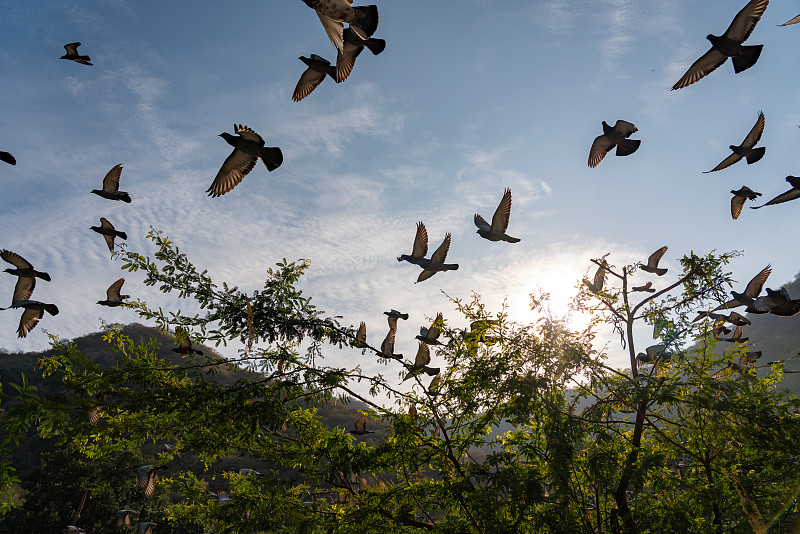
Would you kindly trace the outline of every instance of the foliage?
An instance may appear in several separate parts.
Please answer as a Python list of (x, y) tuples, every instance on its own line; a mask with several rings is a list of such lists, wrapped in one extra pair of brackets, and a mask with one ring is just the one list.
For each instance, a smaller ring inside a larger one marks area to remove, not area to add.
[[(224, 283), (219, 287), (161, 234), (153, 231), (154, 259), (123, 249), (124, 269), (146, 272), (146, 283), (196, 301), (205, 312), (194, 316), (151, 309), (142, 300), (129, 305), (144, 318), (154, 320), (163, 331), (183, 329), (193, 342), (238, 340), (246, 347), (229, 363), (208, 355), (179, 361), (160, 358), (158, 342), (135, 342), (115, 327), (104, 334), (117, 359), (102, 368), (70, 343), (53, 342), (53, 351), (37, 363), (43, 376), (60, 380), (62, 389), (44, 394), (22, 381), (3, 395), (3, 446), (7, 455), (28, 431), (56, 441), (60, 450), (43, 458), (40, 480), (56, 475), (71, 481), (71, 493), (103, 494), (110, 508), (135, 500), (168, 528), (225, 532), (411, 532), (464, 533), (763, 531), (784, 513), (795, 518), (794, 488), (800, 487), (800, 472), (793, 447), (800, 435), (799, 401), (777, 389), (783, 365), (774, 365), (763, 379), (750, 369), (724, 374), (716, 372), (736, 354), (716, 355), (705, 324), (689, 318), (710, 302), (722, 300), (729, 275), (721, 271), (734, 254), (684, 257), (684, 272), (663, 289), (639, 299), (628, 286), (637, 266), (615, 267), (604, 259), (594, 261), (616, 283), (594, 292), (584, 287), (576, 299), (576, 309), (592, 315), (588, 328), (573, 332), (566, 320), (549, 314), (546, 295), (532, 299), (540, 319), (524, 326), (510, 321), (502, 308), (494, 319), (476, 294), (468, 300), (450, 299), (457, 313), (473, 325), (464, 331), (442, 323), (442, 337), (450, 340), (435, 351), (443, 365), (434, 388), (424, 374), (414, 374), (410, 391), (384, 375), (365, 376), (358, 365), (346, 369), (322, 364), (326, 349), (349, 346), (377, 356), (404, 377), (412, 362), (388, 358), (372, 345), (361, 346), (353, 330), (321, 312), (295, 286), (308, 265), (285, 262), (268, 271), (264, 289), (247, 294)], [(7, 513), (1, 524), (10, 525), (47, 500), (48, 529), (58, 528), (76, 505), (43, 483), (28, 481), (25, 505)], [(334, 399), (363, 401), (372, 434), (357, 436), (338, 426), (326, 426), (319, 415)], [(636, 365), (635, 323), (654, 325), (660, 344), (674, 356), (641, 368)], [(631, 357), (630, 369), (614, 369), (592, 345), (604, 323), (617, 333)], [(133, 489), (132, 458), (138, 463), (168, 465), (151, 501)], [(240, 365), (259, 372), (223, 382), (208, 379), (207, 370)], [(352, 381), (368, 381), (373, 399), (354, 392)], [(9, 463), (0, 468), (6, 487), (15, 483)], [(102, 416), (97, 426), (87, 420), (92, 408)], [(84, 526), (99, 525), (86, 507)], [(151, 444), (167, 442), (174, 448), (153, 450)], [(241, 468), (258, 469), (258, 474), (237, 471)]]

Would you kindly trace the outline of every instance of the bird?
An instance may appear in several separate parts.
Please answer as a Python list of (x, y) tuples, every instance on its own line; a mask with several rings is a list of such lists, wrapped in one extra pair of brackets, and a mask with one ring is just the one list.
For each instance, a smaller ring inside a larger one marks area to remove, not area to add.
[(712, 328), (713, 338), (718, 341), (720, 340), (722, 335), (726, 335), (731, 333), (730, 329), (726, 327), (724, 322), (715, 322)]
[(731, 293), (735, 299), (730, 300), (719, 306), (714, 310), (735, 308), (744, 305), (750, 306), (759, 295), (771, 271), (771, 265), (768, 264), (765, 268), (760, 271), (747, 285), (744, 292), (740, 293), (733, 291)]
[(383, 314), (389, 316), (390, 318), (393, 317), (395, 318), (395, 322), (397, 318), (398, 319), (408, 320), (410, 314), (406, 313), (402, 313), (396, 310), (392, 309), (388, 312), (383, 312)]
[(735, 195), (731, 198), (731, 214), (733, 219), (736, 220), (740, 215), (746, 200), (754, 200), (762, 194), (752, 190), (748, 187), (743, 185), (739, 190), (731, 190), (731, 194)]
[(751, 209), (758, 209), (765, 206), (783, 203), (800, 197), (800, 177), (791, 176), (787, 176), (786, 180), (792, 187), (792, 188), (774, 198), (768, 202), (760, 206), (751, 206)]
[(593, 281), (589, 281), (588, 278), (584, 277), (583, 282), (589, 289), (592, 293), (597, 294), (603, 290), (607, 262), (604, 258), (610, 253), (607, 253), (601, 258), (599, 267), (594, 276)]
[(656, 291), (652, 286), (652, 282), (648, 281), (647, 283), (641, 286), (636, 286), (632, 287), (631, 291), (636, 292), (645, 292), (652, 293)]
[(420, 262), (425, 260), (425, 256), (428, 250), (428, 236), (427, 231), (422, 221), (417, 223), (417, 227), (413, 244), (412, 252), (410, 255), (402, 254), (397, 257), (397, 261), (407, 261), (413, 264), (419, 265)]
[(521, 240), (510, 236), (505, 233), (508, 226), (510, 215), (512, 199), (510, 189), (507, 188), (492, 218), (491, 226), (480, 214), (474, 214), (474, 223), (478, 228), (477, 233), (482, 237), (491, 241), (505, 241), (511, 243), (515, 243)]
[(643, 271), (661, 276), (665, 274), (669, 270), (665, 268), (659, 268), (658, 264), (661, 259), (668, 249), (668, 246), (663, 246), (651, 254), (649, 257), (646, 265), (641, 265), (640, 267)]
[(785, 26), (795, 24), (799, 22), (800, 22), (800, 15), (797, 15), (797, 16), (784, 23), (778, 26)]
[(418, 353), (416, 354), (414, 363), (408, 367), (408, 371), (409, 371), (403, 379), (405, 381), (423, 372), (430, 376), (434, 376), (440, 374), (440, 369), (427, 367), (431, 360), (430, 351), (428, 344), (422, 341), (419, 341)]
[(617, 120), (613, 128), (602, 120), (603, 134), (595, 138), (592, 144), (589, 155), (588, 162), (589, 167), (594, 168), (602, 161), (606, 154), (616, 147), (616, 156), (626, 156), (632, 154), (639, 148), (641, 141), (628, 139), (629, 136), (638, 131), (638, 128), (632, 123), (622, 120)]
[(739, 161), (745, 157), (748, 165), (759, 161), (763, 156), (765, 152), (765, 147), (754, 148), (760, 139), (762, 135), (765, 124), (765, 120), (763, 112), (759, 112), (759, 115), (755, 124), (743, 141), (740, 146), (732, 145), (728, 147), (734, 152), (726, 158), (710, 171), (704, 171), (704, 173), (709, 173), (724, 169)]
[(266, 147), (262, 137), (247, 126), (234, 124), (234, 135), (224, 132), (218, 135), (235, 148), (226, 159), (206, 192), (212, 197), (217, 197), (225, 194), (238, 185), (247, 174), (253, 169), (260, 158), (269, 172), (278, 168), (283, 162), (282, 151), (277, 147)]
[(24, 308), (25, 310), (22, 314), (17, 332), (19, 338), (24, 338), (38, 323), (44, 317), (44, 310), (54, 316), (59, 313), (58, 307), (54, 304), (31, 300), (20, 300), (12, 303), (8, 308), (0, 308), (0, 310), (14, 309), (19, 308)]
[(373, 5), (361, 6), (352, 6), (352, 0), (303, 0), (308, 6), (315, 10), (332, 44), (340, 51), (343, 47), (343, 23), (348, 23), (353, 30), (361, 37), (365, 39), (372, 36), (377, 29), (379, 18), (377, 6)]
[(337, 83), (341, 83), (347, 79), (351, 73), (357, 57), (365, 47), (369, 49), (373, 55), (379, 55), (385, 48), (386, 44), (385, 40), (381, 39), (371, 38), (363, 39), (350, 27), (343, 30), (343, 46), (338, 50), (334, 78)]
[(800, 299), (792, 299), (789, 294), (787, 289), (783, 287), (778, 290), (774, 290), (769, 288), (766, 289), (767, 295), (756, 298), (750, 306), (745, 310), (749, 313), (760, 314), (769, 313), (777, 316), (786, 317), (797, 315), (800, 311)]
[(145, 498), (149, 498), (153, 496), (155, 487), (155, 484), (159, 479), (158, 471), (166, 469), (168, 467), (164, 465), (145, 465), (136, 469), (138, 484), (138, 488), (144, 492)]
[(752, 325), (751, 321), (737, 312), (731, 312), (730, 315), (725, 315), (707, 311), (701, 311), (691, 322), (695, 322), (704, 317), (711, 319), (716, 322), (727, 322), (737, 326)]
[(432, 396), (436, 396), (440, 395), (439, 388), (441, 380), (441, 374), (437, 374), (430, 383), (426, 392), (427, 395)]
[(499, 320), (481, 319), (471, 322), (469, 331), (464, 330), (463, 338), (466, 343), (474, 347), (479, 343), (483, 343), (489, 346), (495, 345), (499, 340), (499, 338), (495, 336), (487, 336), (486, 332), (501, 323)]
[(418, 283), (428, 279), (440, 271), (457, 270), (460, 266), (457, 264), (444, 264), (451, 242), (451, 233), (446, 233), (444, 240), (432, 255), (430, 259), (422, 258), (417, 264), (423, 269), (415, 283)]
[(389, 319), (389, 330), (381, 345), (381, 352), (377, 355), (384, 358), (393, 358), (398, 359), (402, 358), (402, 354), (394, 354), (394, 348), (396, 329), (396, 318), (393, 322), (391, 316)]
[(92, 63), (90, 61), (90, 57), (85, 55), (79, 55), (77, 49), (81, 44), (80, 42), (76, 42), (63, 45), (66, 51), (66, 55), (59, 57), (62, 59), (71, 60), (84, 65), (92, 66)]
[(171, 349), (174, 352), (182, 355), (183, 357), (197, 355), (204, 355), (203, 351), (193, 348), (187, 332), (184, 328), (176, 328), (176, 340), (178, 340), (179, 346)]
[(293, 101), (298, 102), (302, 100), (312, 92), (321, 84), (327, 75), (336, 80), (336, 69), (331, 65), (329, 61), (315, 54), (311, 54), (310, 57), (300, 56), (299, 59), (305, 63), (308, 67), (302, 74), (296, 86), (292, 96)]
[(114, 226), (105, 218), (100, 217), (101, 225), (99, 226), (91, 226), (90, 229), (103, 235), (109, 249), (113, 254), (114, 242), (115, 236), (125, 240), (127, 239), (127, 234), (124, 232), (115, 230)]
[(95, 189), (90, 192), (94, 194), (110, 200), (123, 201), (127, 203), (131, 203), (131, 198), (127, 192), (119, 191), (119, 181), (122, 169), (123, 168), (121, 164), (117, 164), (104, 176), (102, 189)]
[(743, 326), (737, 326), (734, 328), (733, 335), (729, 338), (722, 338), (722, 341), (733, 342), (738, 342), (742, 343), (748, 341), (749, 338), (745, 337), (742, 337), (743, 333)]
[(6, 162), (7, 163), (11, 165), (16, 165), (16, 160), (13, 155), (9, 153), (4, 151), (0, 151), (0, 161)]
[(106, 292), (106, 299), (102, 301), (97, 301), (97, 304), (110, 307), (115, 307), (122, 306), (124, 304), (124, 299), (130, 298), (130, 295), (121, 295), (120, 292), (125, 280), (124, 278), (120, 278), (109, 286)]
[(265, 476), (264, 474), (253, 469), (247, 468), (242, 468), (238, 470), (238, 474), (247, 476), (248, 475), (261, 476)]
[(361, 415), (357, 420), (354, 425), (355, 430), (350, 430), (349, 433), (356, 435), (362, 435), (374, 433), (376, 432), (372, 431), (366, 430), (366, 427), (368, 419), (366, 415)]
[(68, 525), (67, 527), (62, 530), (62, 534), (86, 534), (86, 531), (83, 529), (73, 525)]
[(12, 297), (12, 303), (17, 301), (28, 300), (31, 296), (35, 287), (35, 278), (40, 278), (46, 281), (50, 281), (51, 279), (48, 273), (35, 270), (32, 264), (17, 254), (4, 248), (0, 253), (0, 258), (13, 265), (14, 268), (6, 268), (3, 272), (7, 272), (18, 277)]
[(131, 525), (132, 515), (139, 513), (136, 511), (127, 509), (123, 509), (116, 512), (116, 528), (122, 528)]
[(151, 522), (142, 522), (138, 527), (137, 534), (154, 534), (154, 528), (158, 524)]
[(638, 353), (635, 358), (637, 363), (637, 367), (648, 364), (656, 364), (662, 361), (670, 361), (673, 354), (667, 350), (665, 346), (661, 344), (657, 344), (646, 348), (644, 353)]
[(767, 7), (769, 0), (750, 0), (737, 14), (728, 28), (721, 36), (707, 35), (707, 39), (711, 42), (712, 48), (692, 64), (687, 71), (671, 89), (676, 90), (693, 84), (713, 71), (724, 63), (731, 56), (735, 73), (741, 72), (753, 66), (756, 62), (764, 45), (743, 46), (744, 41), (749, 37)]
[(414, 338), (429, 345), (443, 345), (438, 339), (441, 333), (441, 328), (443, 325), (443, 314), (439, 312), (430, 327), (431, 328), (420, 327), (420, 334)]
[(356, 334), (356, 347), (361, 348), (366, 347), (366, 338), (367, 334), (366, 329), (366, 324), (362, 321), (360, 324)]

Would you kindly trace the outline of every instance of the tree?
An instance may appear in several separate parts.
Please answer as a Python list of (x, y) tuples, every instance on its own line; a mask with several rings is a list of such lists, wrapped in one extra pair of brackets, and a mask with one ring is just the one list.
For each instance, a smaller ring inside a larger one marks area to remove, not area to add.
[[(155, 489), (161, 515), (175, 525), (193, 525), (218, 532), (591, 532), (688, 531), (716, 531), (738, 525), (763, 528), (800, 478), (791, 450), (798, 434), (796, 398), (775, 391), (782, 367), (775, 365), (765, 379), (748, 370), (721, 378), (711, 371), (729, 356), (713, 356), (701, 325), (688, 318), (712, 299), (720, 300), (728, 277), (721, 269), (732, 255), (687, 256), (679, 280), (635, 303), (629, 283), (636, 265), (616, 269), (603, 258), (595, 261), (601, 273), (578, 294), (577, 309), (594, 315), (587, 329), (572, 332), (566, 319), (550, 315), (545, 294), (531, 301), (541, 319), (524, 325), (511, 322), (502, 308), (494, 317), (475, 293), (469, 300), (451, 298), (452, 306), (472, 326), (463, 331), (441, 321), (443, 343), (435, 354), (446, 364), (435, 378), (413, 372), (411, 392), (397, 387), (414, 362), (390, 357), (357, 339), (355, 330), (320, 312), (295, 286), (308, 264), (283, 262), (268, 271), (264, 289), (247, 294), (234, 287), (216, 284), (161, 234), (153, 231), (154, 259), (122, 248), (124, 269), (146, 272), (146, 284), (197, 302), (204, 312), (193, 316), (151, 308), (142, 300), (128, 304), (143, 317), (194, 342), (239, 340), (245, 348), (228, 363), (209, 358), (174, 364), (157, 357), (154, 342), (137, 344), (113, 327), (105, 335), (118, 360), (103, 371), (70, 345), (54, 341), (54, 354), (39, 361), (43, 374), (62, 379), (63, 392), (42, 396), (21, 386), (4, 400), (5, 452), (26, 431), (33, 430), (97, 465), (146, 450), (150, 443), (171, 443), (171, 450), (150, 451), (141, 462), (168, 465)], [(335, 398), (362, 401), (371, 434), (353, 435), (348, 428), (326, 428), (317, 414)], [(326, 351), (346, 345), (381, 358), (398, 376), (365, 375), (357, 364), (347, 369), (324, 365)], [(630, 369), (615, 369), (606, 364), (607, 355), (593, 346), (597, 329), (608, 323), (630, 354)], [(660, 344), (652, 351), (650, 367), (638, 367), (633, 326), (641, 321), (655, 327)], [(222, 365), (249, 367), (259, 374), (227, 384), (201, 379), (200, 373)], [(359, 395), (350, 385), (353, 380), (367, 381), (372, 396)], [(202, 463), (191, 467), (175, 458), (179, 450)], [(94, 408), (101, 417), (97, 425), (88, 422), (86, 413)], [(687, 351), (685, 342), (693, 336), (702, 343)], [(618, 280), (619, 286), (605, 286), (605, 276)], [(252, 467), (258, 461), (258, 474), (237, 469)]]

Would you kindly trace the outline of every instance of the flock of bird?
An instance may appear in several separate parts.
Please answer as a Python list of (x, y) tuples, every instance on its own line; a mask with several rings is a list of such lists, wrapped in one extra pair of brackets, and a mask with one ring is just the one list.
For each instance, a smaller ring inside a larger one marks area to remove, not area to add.
[[(303, 101), (328, 75), (337, 83), (345, 81), (353, 70), (356, 59), (366, 47), (376, 56), (385, 49), (386, 41), (372, 37), (378, 27), (378, 11), (375, 5), (353, 6), (351, 0), (303, 0), (318, 16), (337, 53), (335, 66), (317, 54), (298, 58), (308, 67), (301, 75), (292, 95), (292, 101)], [(752, 68), (762, 53), (763, 45), (744, 45), (768, 6), (769, 0), (750, 0), (737, 14), (722, 36), (707, 35), (712, 47), (693, 63), (671, 90), (677, 90), (697, 82), (731, 58), (736, 73)], [(771, 270), (769, 266), (749, 282), (743, 293), (733, 292), (734, 299), (711, 311), (701, 313), (698, 318), (712, 318), (714, 336), (718, 341), (745, 342), (742, 329), (749, 321), (738, 313), (718, 314), (717, 310), (745, 306), (747, 313), (791, 316), (800, 312), (800, 299), (792, 299), (785, 289), (766, 289), (766, 296), (759, 295)], [(206, 192), (213, 198), (229, 193), (251, 172), (260, 158), (270, 173), (283, 163), (281, 148), (267, 147), (263, 137), (247, 126), (234, 124), (233, 134), (223, 132), (220, 136), (233, 148)], [(387, 312), (389, 329), (376, 355), (401, 361), (406, 370), (404, 381), (424, 373), (433, 377), (426, 393), (437, 396), (441, 369), (431, 367), (431, 345), (442, 345), (438, 339), (445, 320), (440, 312), (428, 329), (421, 326), (416, 355), (412, 363), (404, 362), (402, 354), (394, 354), (394, 348), (398, 319), (407, 320), (409, 315), (393, 310)], [(23, 310), (17, 333), (24, 338), (43, 317), (45, 312), (58, 315), (57, 305), (31, 300), (37, 278), (50, 282), (48, 273), (35, 270), (32, 264), (15, 252), (2, 250), (0, 257), (14, 267), (4, 270), (17, 277), (10, 308)], [(458, 270), (458, 263), (445, 263), (451, 242), (451, 234), (447, 232), (438, 248), (428, 257), (428, 233), (422, 221), (417, 223), (411, 253), (398, 256), (397, 261), (405, 261), (422, 268), (416, 282), (423, 282), (439, 272)], [(639, 130), (633, 123), (618, 119), (613, 127), (602, 121), (603, 134), (594, 139), (589, 152), (588, 166), (594, 168), (615, 148), (617, 156), (627, 156), (636, 152), (642, 142), (629, 137)], [(490, 241), (517, 243), (521, 239), (507, 235), (512, 201), (511, 190), (506, 188), (490, 223), (476, 212), (474, 222), (479, 236)], [(765, 126), (764, 114), (760, 112), (757, 121), (740, 145), (730, 145), (731, 154), (709, 172), (721, 171), (744, 158), (751, 165), (763, 157), (766, 148), (757, 146)], [(120, 164), (114, 166), (103, 179), (102, 188), (90, 192), (108, 200), (131, 203), (130, 193), (118, 190), (122, 169)], [(137, 471), (139, 487), (147, 497), (152, 496), (161, 466), (142, 466)], [(107, 218), (101, 217), (99, 226), (91, 226), (92, 230), (102, 235), (109, 250), (113, 252), (116, 238), (127, 239), (126, 232), (117, 230)], [(731, 211), (733, 219), (739, 218), (745, 202), (762, 195), (743, 185), (739, 190), (732, 190)], [(108, 288), (105, 300), (97, 301), (98, 305), (121, 306), (129, 296), (121, 294), (124, 278), (120, 278)], [(657, 265), (668, 249), (664, 245), (639, 266), (642, 271), (662, 277), (668, 270)], [(800, 177), (788, 176), (791, 189), (755, 209), (800, 198)], [(654, 345), (636, 357), (640, 365), (667, 359), (669, 354), (662, 345)], [(606, 272), (604, 256), (593, 279), (582, 282), (595, 294), (602, 293)], [(93, 65), (89, 56), (78, 54), (79, 41), (64, 46), (67, 53), (60, 58), (89, 66)], [(471, 325), (472, 334), (485, 343), (493, 343), (495, 339), (484, 334), (495, 322), (477, 321)], [(192, 347), (186, 335), (175, 332), (180, 344), (174, 351), (185, 356), (203, 353)], [(120, 510), (117, 514), (117, 527), (129, 526), (134, 510)], [(361, 416), (350, 432), (355, 435), (367, 435), (367, 416)], [(366, 325), (362, 322), (356, 333), (357, 346), (367, 347)], [(633, 292), (655, 293), (652, 280), (632, 288)], [(15, 166), (17, 161), (10, 153), (0, 151), (0, 160)], [(139, 525), (139, 534), (151, 534), (154, 523), (146, 522)], [(730, 333), (727, 322), (736, 327), (730, 339), (721, 337)], [(69, 526), (63, 532), (84, 532), (77, 527)], [(782, 25), (800, 22), (800, 15)]]

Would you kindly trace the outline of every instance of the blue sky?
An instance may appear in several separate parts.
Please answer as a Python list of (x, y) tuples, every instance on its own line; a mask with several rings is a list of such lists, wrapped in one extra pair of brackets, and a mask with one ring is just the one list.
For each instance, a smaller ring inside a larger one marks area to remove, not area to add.
[[(179, 306), (112, 262), (102, 238), (88, 229), (103, 216), (129, 235), (128, 246), (140, 252), (153, 251), (145, 236), (150, 226), (164, 231), (200, 267), (217, 279), (250, 291), (262, 287), (265, 269), (281, 259), (310, 258), (312, 267), (302, 286), (319, 307), (353, 325), (366, 320), (370, 342), (378, 345), (386, 332), (384, 311), (394, 307), (412, 315), (398, 330), (397, 351), (414, 355), (416, 330), (439, 311), (456, 316), (441, 291), (460, 298), (479, 291), (495, 310), (507, 296), (513, 318), (525, 321), (529, 293), (539, 287), (552, 293), (554, 309), (563, 311), (580, 277), (594, 271), (588, 259), (607, 253), (616, 266), (644, 259), (663, 244), (670, 247), (661, 264), (672, 269), (656, 286), (669, 282), (684, 252), (744, 250), (730, 267), (742, 286), (769, 262), (773, 267), (769, 288), (792, 280), (800, 267), (794, 247), (800, 203), (788, 203), (730, 217), (730, 191), (746, 184), (768, 200), (788, 189), (784, 176), (800, 173), (800, 76), (794, 67), (800, 59), (800, 26), (776, 27), (800, 12), (800, 3), (772, 2), (746, 44), (765, 44), (757, 65), (736, 76), (729, 62), (689, 88), (668, 90), (709, 46), (706, 33), (722, 34), (745, 1), (547, 1), (379, 2), (380, 24), (375, 35), (388, 41), (383, 55), (361, 54), (349, 79), (338, 86), (330, 78), (299, 104), (290, 98), (305, 65), (296, 58), (314, 53), (335, 61), (335, 52), (314, 12), (301, 1), (173, 2), (108, 0), (0, 2), (2, 117), (0, 121), (0, 149), (15, 155), (17, 166), (0, 165), (4, 193), (0, 198), (1, 248), (13, 250), (52, 275), (52, 283), (39, 283), (33, 298), (58, 304), (61, 314), (45, 318), (25, 340), (15, 337), (19, 312), (0, 312), (0, 348), (35, 351), (48, 346), (41, 327), (66, 339), (97, 330), (101, 322), (138, 322), (132, 311), (96, 306), (113, 280), (126, 276), (125, 293), (174, 310)], [(231, 148), (217, 135), (236, 123), (246, 124), (284, 152), (284, 166), (269, 174), (260, 163), (230, 194), (212, 200), (205, 192)], [(432, 251), (449, 231), (453, 240), (448, 259), (462, 267), (414, 285), (419, 269), (394, 258), (410, 252), (417, 220), (426, 222)], [(627, 158), (610, 155), (594, 170), (587, 167), (588, 151), (602, 124), (621, 119), (637, 124), (641, 149)], [(507, 186), (513, 191), (513, 205), (508, 233), (523, 240), (516, 245), (479, 239), (471, 219), (475, 211), (490, 219)], [(766, 115), (765, 158), (750, 167), (743, 162), (707, 175), (751, 129), (761, 109)], [(116, 163), (123, 163), (121, 188), (132, 195), (131, 205), (110, 202), (89, 193)], [(93, 59), (93, 68), (58, 59), (72, 40)], [(15, 279), (3, 273), (0, 288), (9, 302)], [(341, 363), (359, 352), (332, 352), (329, 363)], [(610, 345), (613, 364), (626, 358), (617, 344)]]

